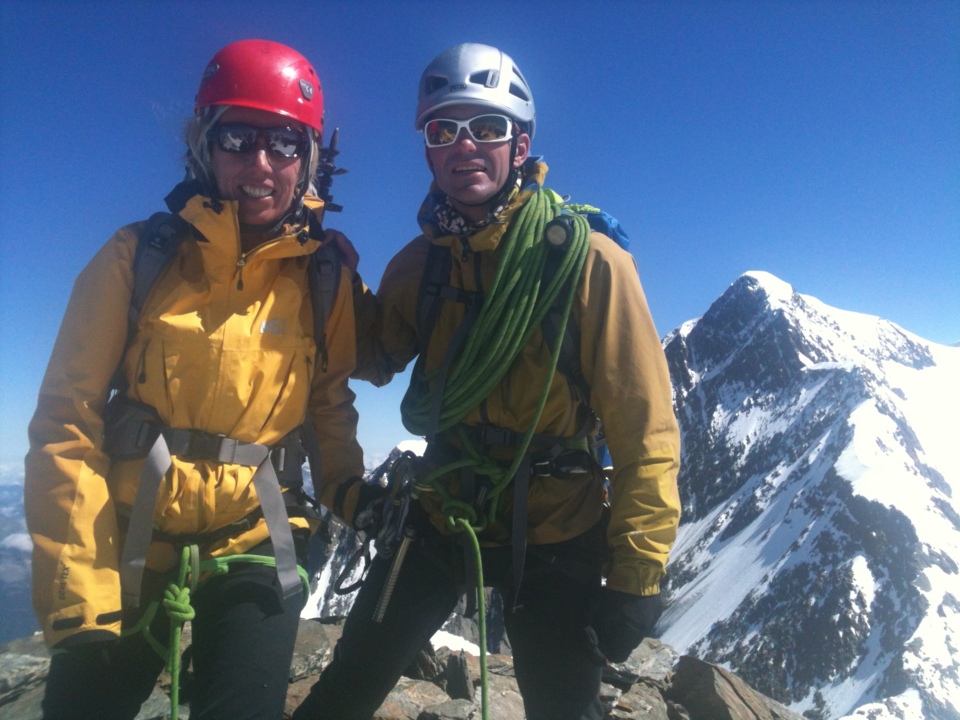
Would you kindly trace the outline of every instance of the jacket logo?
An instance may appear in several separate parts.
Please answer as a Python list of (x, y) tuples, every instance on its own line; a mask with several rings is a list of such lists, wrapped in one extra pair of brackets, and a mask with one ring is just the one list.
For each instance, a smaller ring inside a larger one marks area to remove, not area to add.
[(260, 328), (260, 333), (264, 335), (270, 334), (273, 335), (284, 335), (285, 333), (286, 320), (281, 318), (276, 318), (262, 321)]

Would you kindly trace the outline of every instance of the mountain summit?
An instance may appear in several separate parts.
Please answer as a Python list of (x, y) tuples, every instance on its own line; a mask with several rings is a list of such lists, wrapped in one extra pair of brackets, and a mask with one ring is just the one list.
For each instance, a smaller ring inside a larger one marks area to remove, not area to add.
[(862, 717), (936, 720), (960, 718), (960, 540), (960, 466), (955, 455), (960, 401), (960, 349), (928, 343), (885, 320), (829, 307), (766, 272), (748, 272), (735, 281), (701, 318), (688, 322), (663, 339), (684, 443), (679, 482), (684, 514), (666, 585), (671, 604), (662, 621), (663, 641), (686, 653), (728, 666), (760, 690), (812, 718)]

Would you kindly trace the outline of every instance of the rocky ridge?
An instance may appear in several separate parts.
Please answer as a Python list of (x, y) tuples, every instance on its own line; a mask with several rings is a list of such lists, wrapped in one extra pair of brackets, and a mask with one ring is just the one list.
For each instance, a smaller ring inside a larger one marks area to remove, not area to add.
[[(689, 656), (679, 656), (672, 648), (647, 638), (626, 662), (606, 667), (602, 694), (607, 720), (803, 720), (799, 715), (757, 692), (731, 672)], [(379, 709), (372, 720), (471, 720), (480, 718), (479, 659), (468, 652), (426, 647)], [(40, 720), (43, 685), (49, 666), (49, 654), (39, 634), (0, 646), (0, 720)], [(285, 719), (298, 705), (330, 658), (340, 632), (342, 618), (301, 620), (295, 656), (291, 667)], [(488, 693), (490, 720), (523, 720), (524, 714), (510, 655), (488, 655)], [(136, 720), (163, 720), (169, 716), (169, 675), (162, 675), (151, 697), (145, 702)], [(181, 701), (188, 702), (190, 678), (188, 667), (181, 677)], [(180, 711), (180, 718), (188, 719), (190, 710), (185, 704)], [(189, 625), (184, 635), (183, 648), (189, 644)]]

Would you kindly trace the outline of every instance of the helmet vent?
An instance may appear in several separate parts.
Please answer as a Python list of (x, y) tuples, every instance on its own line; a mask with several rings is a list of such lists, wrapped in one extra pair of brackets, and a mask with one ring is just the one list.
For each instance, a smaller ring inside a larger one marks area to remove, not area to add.
[(425, 91), (428, 96), (448, 84), (448, 81), (446, 77), (435, 75), (433, 75), (425, 79)]
[(489, 69), (473, 73), (469, 77), (469, 81), (472, 83), (482, 85), (489, 88), (496, 88), (499, 82), (499, 71), (495, 69)]
[(530, 98), (528, 94), (524, 90), (524, 89), (516, 84), (511, 83), (509, 88), (509, 92), (513, 95), (517, 97), (526, 102), (530, 102)]

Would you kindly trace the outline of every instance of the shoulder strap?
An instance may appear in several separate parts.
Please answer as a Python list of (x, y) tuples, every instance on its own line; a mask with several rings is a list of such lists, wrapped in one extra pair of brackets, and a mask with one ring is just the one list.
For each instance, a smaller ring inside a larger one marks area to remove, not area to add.
[[(338, 247), (333, 243), (328, 243), (321, 246), (311, 254), (308, 263), (308, 278), (313, 314), (314, 336), (316, 348), (315, 367), (321, 372), (326, 372), (328, 365), (328, 352), (326, 330), (328, 320), (332, 312), (338, 294), (341, 277), (342, 257)], [(309, 464), (316, 497), (319, 498), (319, 492), (316, 488), (321, 476), (322, 461), (318, 435), (308, 412), (301, 426), (302, 430), (301, 437)]]
[[(135, 335), (144, 306), (155, 284), (176, 253), (183, 236), (184, 222), (179, 217), (168, 212), (156, 212), (147, 220), (137, 240), (132, 268), (133, 274), (133, 286), (128, 311), (128, 322), (124, 353)], [(111, 388), (118, 391), (123, 385), (120, 367), (117, 367), (111, 382)]]
[[(463, 303), (467, 309), (463, 320), (447, 346), (439, 371), (440, 392), (435, 393), (430, 412), (428, 439), (432, 439), (435, 433), (441, 410), (447, 376), (455, 358), (480, 312), (483, 295), (482, 291), (472, 292), (449, 285), (452, 262), (450, 248), (430, 243), (417, 301), (417, 323), (419, 358), (414, 373), (425, 364), (430, 340), (444, 300), (451, 300)], [(480, 287), (480, 261), (476, 262), (477, 286)]]
[[(581, 336), (579, 327), (574, 319), (573, 312), (567, 317), (566, 327), (562, 326), (563, 309), (561, 303), (566, 295), (561, 291), (551, 305), (541, 323), (541, 329), (547, 347), (552, 350), (560, 343), (560, 352), (557, 363), (557, 368), (580, 389), (585, 402), (589, 402), (590, 388), (583, 375), (580, 357)], [(558, 258), (554, 257), (554, 253), (550, 253), (545, 264), (541, 283), (546, 285), (550, 284), (558, 268)], [(571, 277), (568, 282), (579, 282), (579, 277)]]
[(128, 315), (128, 342), (136, 330), (144, 305), (154, 285), (175, 254), (182, 238), (183, 221), (179, 217), (167, 212), (157, 212), (148, 219), (137, 243), (133, 266), (133, 287)]
[(418, 294), (416, 316), (418, 338), (420, 346), (420, 354), (424, 356), (442, 305), (441, 300), (445, 297), (449, 297), (453, 289), (449, 284), (449, 279), (452, 262), (449, 248), (430, 243)]
[(314, 322), (314, 337), (317, 349), (317, 364), (324, 373), (328, 365), (328, 354), (326, 334), (326, 326), (338, 294), (341, 273), (342, 257), (334, 242), (322, 245), (310, 256), (308, 274)]

